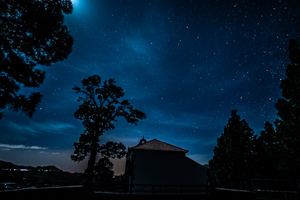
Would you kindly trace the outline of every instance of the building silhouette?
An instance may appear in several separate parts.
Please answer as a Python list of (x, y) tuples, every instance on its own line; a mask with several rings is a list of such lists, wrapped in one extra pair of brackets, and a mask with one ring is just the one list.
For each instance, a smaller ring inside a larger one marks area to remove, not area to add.
[(155, 189), (156, 191), (182, 192), (185, 190), (194, 191), (205, 190), (205, 185), (207, 182), (207, 168), (185, 156), (188, 150), (154, 139), (147, 142), (144, 138), (140, 140), (139, 144), (129, 149), (126, 162), (126, 169), (125, 173), (129, 192), (148, 192)]

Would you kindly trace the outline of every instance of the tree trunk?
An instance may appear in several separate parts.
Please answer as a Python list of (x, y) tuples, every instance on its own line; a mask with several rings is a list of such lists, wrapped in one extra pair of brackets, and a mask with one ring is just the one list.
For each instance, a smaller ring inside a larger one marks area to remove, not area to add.
[(97, 143), (98, 139), (96, 134), (94, 134), (94, 138), (93, 136), (92, 141), (90, 155), (88, 163), (88, 166), (85, 172), (86, 176), (86, 187), (89, 189), (87, 190), (92, 190), (93, 188), (93, 181), (94, 169), (96, 160), (97, 148)]

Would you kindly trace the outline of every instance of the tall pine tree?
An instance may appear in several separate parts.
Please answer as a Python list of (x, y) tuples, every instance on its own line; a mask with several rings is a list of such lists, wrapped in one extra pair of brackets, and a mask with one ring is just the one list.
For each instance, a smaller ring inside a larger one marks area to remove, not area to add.
[(244, 119), (242, 121), (239, 115), (237, 115), (237, 110), (233, 110), (229, 119), (228, 124), (224, 128), (224, 132), (217, 141), (217, 145), (214, 150), (214, 154), (213, 158), (209, 163), (210, 168), (217, 177), (218, 181), (222, 187), (242, 189), (248, 189), (250, 186), (250, 182), (252, 175), (252, 143), (254, 131), (250, 128), (248, 124)]
[(277, 115), (281, 118), (276, 121), (276, 130), (278, 133), (280, 141), (280, 149), (282, 154), (279, 159), (279, 169), (281, 173), (283, 178), (295, 178), (300, 179), (300, 124), (300, 46), (295, 39), (290, 40), (289, 53), (290, 51), (289, 58), (291, 60), (291, 64), (288, 65), (286, 69), (286, 77), (281, 83), (280, 87), (282, 90), (282, 98), (278, 99), (275, 107), (278, 111)]
[(277, 133), (276, 132), (273, 125), (270, 122), (266, 121), (264, 129), (259, 137), (255, 136), (254, 140), (253, 141), (254, 146), (253, 159), (253, 169), (255, 172), (252, 178), (269, 179), (279, 178), (278, 177), (278, 164), (277, 160), (280, 153), (279, 149)]

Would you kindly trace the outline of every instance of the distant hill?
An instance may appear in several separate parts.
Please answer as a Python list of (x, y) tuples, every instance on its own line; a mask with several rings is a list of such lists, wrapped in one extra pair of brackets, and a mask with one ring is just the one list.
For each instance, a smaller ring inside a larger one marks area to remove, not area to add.
[(78, 185), (82, 185), (83, 181), (83, 175), (80, 173), (73, 173), (65, 172), (61, 170), (54, 166), (36, 166), (38, 167), (29, 166), (17, 165), (10, 162), (7, 162), (0, 160), (0, 182), (13, 182), (18, 183), (22, 187), (43, 187), (48, 186), (46, 187), (57, 186)]
[(0, 170), (12, 171), (16, 171), (20, 170), (25, 171), (35, 171), (52, 172), (61, 172), (63, 171), (54, 166), (39, 166), (35, 167), (29, 166), (18, 165), (8, 162), (0, 160)]
[(1, 161), (0, 159), (0, 168), (14, 167), (17, 166), (12, 163), (3, 161)]

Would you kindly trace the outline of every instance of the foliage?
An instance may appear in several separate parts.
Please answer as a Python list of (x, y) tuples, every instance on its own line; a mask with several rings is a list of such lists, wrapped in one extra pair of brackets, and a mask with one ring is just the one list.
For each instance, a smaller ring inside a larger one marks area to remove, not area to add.
[(286, 71), (287, 77), (281, 83), (280, 87), (282, 90), (282, 98), (278, 99), (275, 107), (278, 111), (279, 118), (275, 122), (276, 130), (270, 122), (266, 122), (264, 129), (259, 136), (253, 137), (253, 132), (244, 120), (240, 121), (240, 117), (233, 110), (228, 125), (224, 128), (224, 132), (218, 140), (217, 145), (214, 150), (214, 156), (210, 163), (210, 167), (216, 177), (223, 187), (236, 188), (247, 188), (247, 182), (250, 178), (269, 179), (300, 179), (300, 123), (300, 45), (296, 41), (292, 39), (289, 46), (291, 64), (287, 66)]
[(32, 117), (35, 111), (37, 104), (40, 103), (42, 95), (36, 91), (28, 96), (19, 93), (21, 84), (27, 87), (39, 87), (45, 78), (45, 73), (36, 67), (38, 65), (45, 65), (49, 66), (53, 63), (66, 59), (72, 50), (73, 39), (70, 35), (66, 25), (64, 23), (64, 14), (71, 14), (73, 9), (71, 0), (42, 0), (2, 0), (0, 3), (0, 64), (0, 118), (3, 118), (3, 110), (7, 107), (11, 110), (16, 112), (21, 111)]
[(248, 124), (245, 120), (241, 120), (239, 115), (237, 115), (237, 110), (233, 110), (229, 119), (228, 124), (224, 128), (224, 132), (217, 141), (217, 145), (214, 150), (214, 154), (213, 158), (209, 163), (210, 168), (217, 177), (220, 184), (224, 187), (234, 188), (241, 189), (245, 189), (249, 188), (251, 176), (252, 160), (252, 153), (253, 149), (252, 145), (253, 135), (254, 131), (250, 128)]
[(253, 142), (254, 150), (254, 160), (253, 169), (255, 173), (252, 178), (269, 179), (279, 178), (277, 173), (278, 167), (278, 163), (277, 161), (280, 154), (278, 142), (278, 137), (273, 125), (270, 122), (266, 121), (264, 129), (261, 133), (259, 137), (255, 136), (255, 138)]
[(114, 173), (112, 169), (113, 169), (113, 163), (106, 157), (104, 157), (100, 159), (99, 160), (95, 166), (94, 171), (95, 175), (98, 180), (98, 182), (103, 183), (112, 183), (113, 181), (113, 177)]
[(119, 143), (110, 141), (100, 146), (99, 151), (102, 157), (114, 158), (118, 158), (119, 159), (125, 156), (126, 154), (126, 147), (121, 143)]
[(299, 172), (300, 164), (300, 101), (300, 44), (297, 43), (297, 41), (292, 39), (290, 42), (289, 52), (290, 50), (289, 59), (291, 60), (291, 64), (288, 65), (286, 69), (286, 77), (281, 83), (280, 87), (282, 90), (282, 98), (278, 99), (277, 104), (276, 102), (275, 107), (278, 111), (277, 115), (281, 118), (276, 121), (276, 130), (278, 134), (279, 140), (279, 144), (281, 153), (280, 157), (279, 170), (282, 176), (286, 178), (300, 178), (300, 170)]
[(94, 170), (96, 156), (97, 152), (106, 157), (115, 157), (120, 158), (125, 155), (125, 146), (121, 143), (109, 142), (104, 145), (99, 144), (100, 140), (99, 137), (103, 135), (106, 131), (113, 130), (118, 117), (124, 117), (128, 123), (137, 125), (138, 119), (145, 119), (146, 115), (142, 112), (133, 108), (127, 100), (120, 101), (119, 99), (123, 97), (125, 93), (122, 88), (115, 85), (115, 79), (110, 79), (101, 83), (101, 79), (99, 75), (95, 75), (82, 80), (82, 88), (75, 86), (73, 89), (78, 93), (83, 94), (78, 99), (78, 101), (83, 102), (74, 114), (75, 118), (80, 119), (85, 128), (84, 133), (80, 135), (79, 142), (74, 143), (75, 150), (73, 155), (71, 155), (71, 160), (80, 162), (85, 159), (89, 153), (88, 169), (87, 167), (86, 173), (92, 173)]

